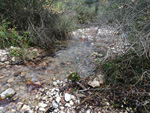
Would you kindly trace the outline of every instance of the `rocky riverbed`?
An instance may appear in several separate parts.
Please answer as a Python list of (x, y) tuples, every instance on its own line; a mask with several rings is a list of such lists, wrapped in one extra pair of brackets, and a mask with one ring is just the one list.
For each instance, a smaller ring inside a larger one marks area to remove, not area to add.
[[(72, 38), (66, 41), (65, 42), (65, 46), (63, 49), (56, 51), (54, 55), (50, 56), (46, 55), (42, 49), (34, 48), (27, 48), (27, 60), (23, 61), (20, 59), (10, 55), (10, 51), (16, 51), (20, 48), (12, 47), (4, 50), (0, 50), (0, 97), (1, 95), (0, 102), (0, 113), (45, 113), (43, 112), (50, 113), (50, 112), (57, 113), (76, 113), (77, 111), (81, 113), (107, 112), (112, 111), (111, 109), (100, 109), (102, 108), (93, 109), (92, 106), (85, 106), (85, 108), (78, 110), (78, 106), (80, 103), (80, 98), (77, 94), (70, 91), (68, 86), (69, 82), (66, 77), (73, 72), (77, 72), (81, 77), (88, 76), (92, 75), (95, 68), (97, 62), (101, 62), (109, 57), (113, 57), (125, 53), (129, 46), (129, 43), (125, 39), (125, 35), (119, 35), (118, 31), (114, 28), (107, 26), (99, 28), (97, 27), (91, 27), (77, 30), (71, 33)], [(100, 84), (98, 86), (96, 85), (97, 88)]]

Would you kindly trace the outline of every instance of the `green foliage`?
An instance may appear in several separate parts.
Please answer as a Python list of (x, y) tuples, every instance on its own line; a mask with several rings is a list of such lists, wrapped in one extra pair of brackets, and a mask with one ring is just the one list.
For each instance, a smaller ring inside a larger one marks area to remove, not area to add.
[[(108, 84), (132, 84), (132, 85), (137, 83), (142, 76), (144, 72), (149, 71), (150, 69), (150, 60), (149, 60), (144, 56), (141, 57), (137, 56), (133, 51), (132, 53), (124, 55), (122, 58), (116, 58), (112, 60), (112, 59), (107, 61), (103, 66), (102, 64), (102, 68), (105, 74), (106, 74), (105, 78)], [(140, 87), (144, 87), (145, 82), (143, 82), (143, 79), (141, 83), (143, 86)], [(150, 84), (150, 80), (147, 79), (146, 81)]]
[(0, 26), (0, 48), (5, 48), (11, 46), (21, 46), (23, 39), (23, 37), (19, 35), (17, 31), (16, 32), (16, 27), (10, 28), (9, 26), (10, 22), (5, 22), (7, 21), (3, 20)]
[(67, 78), (67, 79), (73, 81), (71, 82), (75, 82), (79, 80), (80, 80), (80, 74), (79, 76), (77, 72), (72, 72)]
[(78, 6), (74, 8), (76, 9), (75, 10), (77, 14), (77, 16), (79, 23), (83, 24), (84, 23), (89, 22), (87, 21), (92, 21), (93, 17), (95, 16), (95, 12), (94, 7), (88, 8), (90, 7), (82, 6)]
[[(6, 19), (6, 22), (10, 21), (11, 22), (9, 26), (12, 28), (12, 26), (16, 26), (15, 31), (19, 31), (19, 36), (25, 37), (24, 36), (24, 32), (28, 30), (29, 31), (28, 35), (27, 40), (29, 40), (29, 44), (33, 46), (39, 46), (42, 48), (49, 50), (49, 49), (54, 47), (57, 42), (68, 37), (68, 32), (73, 28), (69, 27), (71, 26), (71, 19), (67, 18), (68, 19), (64, 18), (63, 6), (62, 2), (57, 2), (53, 0), (43, 0), (45, 1), (37, 0), (21, 0), (15, 1), (7, 0), (9, 1), (1, 0), (0, 9), (0, 14), (1, 18), (0, 19)], [(8, 44), (11, 46), (21, 46), (18, 44), (22, 44), (19, 42), (16, 44)], [(24, 40), (22, 40), (26, 38), (21, 39), (22, 42), (24, 42)], [(1, 35), (6, 35), (3, 33), (1, 33)]]

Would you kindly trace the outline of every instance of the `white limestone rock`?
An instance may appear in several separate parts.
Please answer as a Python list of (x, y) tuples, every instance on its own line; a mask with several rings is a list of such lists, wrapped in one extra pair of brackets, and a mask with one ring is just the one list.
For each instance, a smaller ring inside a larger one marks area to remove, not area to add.
[(7, 98), (5, 97), (10, 97), (14, 95), (15, 95), (16, 92), (14, 92), (16, 91), (11, 88), (6, 89), (4, 92), (3, 91), (0, 95), (0, 97), (3, 99)]
[(71, 97), (71, 95), (67, 93), (65, 93), (65, 101), (68, 101), (66, 102), (70, 101)]

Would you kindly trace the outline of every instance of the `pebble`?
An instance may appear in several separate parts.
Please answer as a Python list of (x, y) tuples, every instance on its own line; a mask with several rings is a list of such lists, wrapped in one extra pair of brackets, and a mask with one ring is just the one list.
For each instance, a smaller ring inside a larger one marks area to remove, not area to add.
[(15, 57), (12, 57), (11, 61), (12, 59), (13, 63), (15, 61)]
[(20, 110), (23, 104), (22, 102), (18, 102), (17, 105), (17, 110)]
[(58, 107), (62, 110), (65, 108), (62, 106)]
[(53, 83), (54, 86), (57, 86), (57, 82), (55, 80)]
[(76, 97), (73, 95), (71, 95), (71, 99), (74, 100), (76, 100)]
[(65, 93), (65, 101), (68, 101), (66, 102), (70, 101), (71, 97), (71, 95), (67, 93)]
[(27, 105), (23, 105), (23, 106), (20, 111), (26, 112), (24, 111), (30, 110), (30, 106)]
[(16, 113), (16, 110), (14, 109), (11, 110), (12, 113)]
[(95, 80), (91, 81), (89, 81), (88, 84), (94, 88), (100, 86), (100, 85), (99, 81)]
[(14, 78), (11, 78), (6, 81), (9, 83), (13, 83), (14, 82)]
[(6, 55), (1, 58), (1, 62), (3, 62), (7, 60), (7, 56)]
[(38, 106), (44, 108), (47, 107), (47, 104), (41, 103), (37, 104), (40, 105)]
[(44, 108), (39, 108), (40, 111), (45, 112), (47, 110)]
[(85, 112), (87, 113), (91, 113), (91, 110), (89, 109)]
[(66, 107), (70, 107), (72, 106), (68, 103), (66, 103), (65, 105)]
[(14, 95), (16, 93), (15, 90), (11, 89), (13, 88), (9, 88), (7, 89), (3, 92), (0, 94), (1, 98), (4, 99), (9, 96), (9, 97)]
[(3, 111), (4, 109), (4, 107), (0, 107), (0, 111)]
[(54, 101), (52, 101), (52, 107), (54, 108), (58, 108), (59, 105)]
[(71, 106), (75, 104), (74, 103), (72, 100), (69, 102)]
[(21, 72), (21, 77), (24, 77), (26, 74), (26, 72)]
[(57, 96), (59, 97), (56, 97), (56, 101), (58, 104), (61, 100), (61, 97)]

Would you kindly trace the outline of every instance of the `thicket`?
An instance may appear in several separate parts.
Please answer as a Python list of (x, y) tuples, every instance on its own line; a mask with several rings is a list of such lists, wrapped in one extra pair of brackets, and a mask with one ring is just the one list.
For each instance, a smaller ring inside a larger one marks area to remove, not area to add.
[[(121, 37), (130, 42), (130, 46), (126, 52), (121, 56), (119, 56), (113, 59), (109, 59), (102, 65), (101, 65), (99, 69), (103, 70), (103, 71), (105, 75), (106, 84), (111, 86), (109, 87), (114, 91), (119, 93), (114, 95), (118, 97), (112, 100), (114, 102), (114, 106), (117, 107), (121, 108), (122, 102), (125, 97), (126, 99), (126, 105), (124, 106), (128, 106), (130, 107), (136, 112), (150, 112), (149, 105), (150, 107), (149, 94), (146, 92), (150, 92), (149, 87), (150, 89), (150, 1), (148, 0), (114, 0), (107, 3), (102, 4), (99, 6), (101, 11), (99, 14), (99, 25), (110, 25), (118, 29), (118, 31), (121, 35), (122, 33), (126, 34), (125, 37)], [(123, 88), (126, 87), (126, 89)]]
[[(0, 30), (0, 36), (1, 48), (4, 48), (12, 45), (15, 46), (21, 46), (23, 42), (28, 41), (29, 45), (40, 46), (41, 48), (48, 49), (52, 48), (59, 40), (62, 40), (68, 37), (68, 33), (71, 29), (71, 24), (70, 19), (66, 19), (65, 15), (61, 11), (55, 4), (56, 4), (56, 2), (52, 0), (14, 0), (16, 1), (8, 0), (0, 0), (0, 25), (1, 23)], [(28, 36), (24, 36), (24, 32), (25, 33), (28, 32)]]

